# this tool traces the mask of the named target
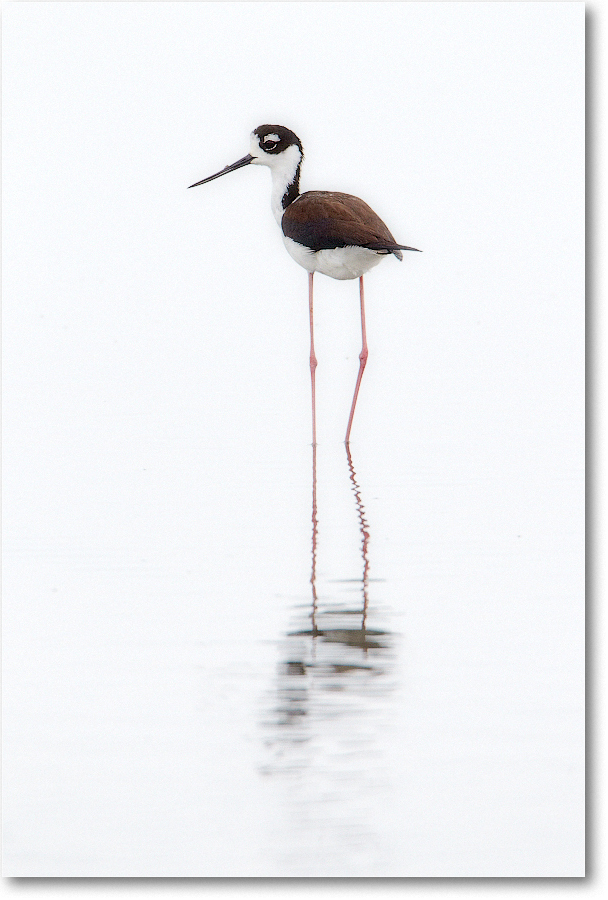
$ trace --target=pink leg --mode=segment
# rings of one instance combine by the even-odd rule
[[[360,366],[352,403],[348,425],[346,435],[345,443],[348,445],[358,395],[363,373],[368,357],[368,350],[366,338],[364,298],[363,275],[360,278],[360,294],[361,316],[362,338],[362,350],[359,356],[360,362]]]
[[[310,367],[311,377],[312,399],[312,439],[313,447],[316,446],[316,410],[315,387],[315,372],[317,365],[317,361],[314,350],[313,308],[313,273],[309,273],[309,303],[310,325]]]

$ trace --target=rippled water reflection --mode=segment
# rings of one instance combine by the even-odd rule
[[[396,635],[389,629],[390,615],[380,613],[369,593],[383,581],[370,579],[371,530],[350,449],[346,446],[346,460],[360,536],[360,577],[349,579],[325,578],[320,586],[317,571],[318,544],[323,540],[323,511],[317,507],[317,445],[312,446],[312,507],[311,594],[309,605],[297,605],[292,611],[292,626],[280,645],[280,657],[270,713],[262,725],[269,757],[263,773],[284,780],[290,845],[282,848],[283,865],[302,874],[346,874],[351,856],[366,856],[377,840],[369,825],[369,806],[377,804],[388,787],[381,738],[388,719],[393,688]],[[306,860],[306,849],[314,850],[315,856]]]

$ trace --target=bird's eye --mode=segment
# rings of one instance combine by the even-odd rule
[[[279,135],[275,134],[269,134],[264,137],[262,142],[264,150],[271,150],[275,149],[279,141]]]

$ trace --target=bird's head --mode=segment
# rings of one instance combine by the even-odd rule
[[[296,172],[303,158],[303,150],[301,142],[295,133],[283,126],[277,125],[264,125],[257,127],[250,135],[250,153],[246,156],[227,166],[220,171],[190,186],[191,187],[201,185],[246,165],[252,164],[268,166],[273,172],[282,173]]]
[[[287,158],[292,165],[298,165],[303,157],[303,150],[301,142],[295,133],[283,126],[277,125],[261,125],[252,132],[250,138],[250,154],[252,158],[251,163],[265,165],[271,168],[284,165]]]

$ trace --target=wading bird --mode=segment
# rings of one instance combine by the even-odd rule
[[[317,361],[314,350],[313,315],[313,278],[315,271],[340,280],[359,278],[360,286],[362,349],[359,357],[360,363],[345,439],[348,445],[361,380],[368,356],[365,321],[363,275],[390,253],[402,261],[402,250],[417,251],[412,247],[398,244],[384,223],[366,203],[357,197],[339,192],[319,191],[299,192],[300,171],[304,155],[301,141],[290,129],[278,125],[261,125],[250,135],[250,153],[215,174],[188,187],[193,187],[204,184],[249,164],[264,165],[270,168],[272,177],[272,211],[282,231],[285,245],[292,258],[309,272],[310,364],[312,396],[313,446],[316,442],[315,374]]]

